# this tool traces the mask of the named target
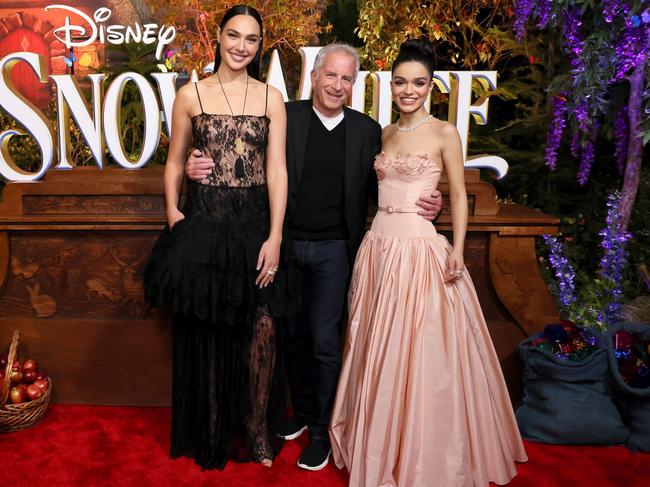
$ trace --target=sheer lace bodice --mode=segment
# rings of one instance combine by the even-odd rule
[[[201,112],[192,118],[193,145],[215,161],[215,167],[205,181],[189,181],[182,211],[185,216],[170,229],[166,228],[155,245],[145,272],[146,297],[153,305],[170,307],[174,314],[174,373],[172,399],[172,427],[171,456],[189,456],[204,468],[223,468],[228,458],[261,461],[273,459],[281,444],[273,429],[283,415],[281,368],[277,366],[276,319],[286,316],[291,305],[289,252],[286,241],[281,246],[278,270],[273,284],[261,289],[254,284],[259,273],[256,267],[260,249],[269,234],[270,214],[265,172],[266,151],[270,120],[266,115],[238,115],[205,113],[201,105]]]
[[[211,114],[202,112],[192,118],[193,140],[194,146],[212,158],[215,162],[215,166],[211,174],[201,183],[213,186],[246,187],[265,184],[265,159],[270,119],[266,116],[218,114]],[[236,162],[239,157],[243,164],[243,174],[240,178],[236,173]],[[238,147],[237,140],[238,136],[243,141],[242,147]]]

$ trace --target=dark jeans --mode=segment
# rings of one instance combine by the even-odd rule
[[[298,314],[288,323],[286,342],[286,359],[293,406],[296,416],[309,426],[310,436],[326,438],[341,365],[340,331],[350,267],[346,240],[307,241],[294,239],[295,256],[299,270]]]

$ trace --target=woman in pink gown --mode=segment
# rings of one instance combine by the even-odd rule
[[[432,88],[433,50],[428,40],[408,40],[402,46],[393,67],[392,94],[401,116],[398,122],[385,128],[382,135],[383,152],[376,158],[375,167],[379,181],[379,210],[357,254],[349,295],[349,322],[342,369],[330,429],[334,461],[339,468],[348,468],[351,487],[439,487],[486,486],[490,481],[506,485],[516,474],[515,463],[527,460],[498,360],[469,274],[464,266],[463,248],[467,224],[467,203],[460,137],[454,126],[428,115],[423,105]],[[444,170],[448,177],[452,209],[453,247],[432,225],[417,214],[418,208],[412,204],[420,194],[432,194]]]

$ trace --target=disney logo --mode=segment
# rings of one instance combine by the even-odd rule
[[[136,23],[132,26],[113,24],[107,26],[103,25],[112,15],[112,11],[104,7],[98,8],[91,17],[80,10],[67,5],[56,4],[45,7],[45,11],[59,9],[72,12],[89,24],[90,32],[82,26],[71,24],[69,15],[65,17],[65,24],[53,31],[54,36],[68,48],[85,46],[91,44],[97,40],[102,43],[120,44],[134,42],[148,44],[158,43],[155,55],[159,61],[162,57],[162,53],[165,46],[171,43],[176,36],[175,26],[162,24],[149,23],[142,25]],[[86,38],[80,41],[79,38]]]

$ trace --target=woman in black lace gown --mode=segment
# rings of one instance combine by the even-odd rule
[[[289,272],[282,232],[287,192],[285,153],[286,117],[281,93],[258,81],[263,29],[258,12],[242,5],[229,8],[221,22],[214,74],[198,83],[189,83],[178,91],[173,110],[173,127],[164,177],[168,224],[155,245],[145,272],[146,297],[153,305],[170,307],[174,314],[171,456],[189,456],[205,469],[223,468],[228,458],[249,459],[269,466],[278,450],[272,423],[282,414],[278,358],[276,318],[285,314],[288,306]],[[210,155],[216,163],[211,175],[201,182],[188,181],[186,201],[181,211],[178,206],[186,153],[190,145]]]

